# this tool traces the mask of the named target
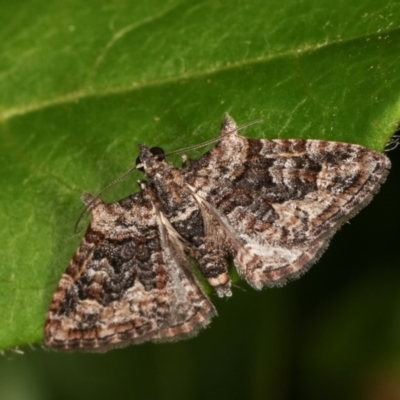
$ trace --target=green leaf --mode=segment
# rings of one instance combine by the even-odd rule
[[[374,0],[296,1],[178,1],[174,0],[126,1],[2,1],[0,19],[0,168],[2,187],[0,193],[0,308],[1,312],[0,349],[40,341],[47,308],[54,289],[83,235],[73,233],[73,226],[82,206],[79,199],[83,190],[98,191],[131,166],[137,155],[137,144],[142,141],[171,151],[216,137],[223,113],[228,112],[241,124],[264,116],[266,123],[246,129],[245,135],[262,138],[314,138],[354,142],[382,151],[396,127],[400,113],[400,78],[398,56],[400,52],[399,3]],[[106,198],[113,201],[137,189],[137,184],[130,178]]]

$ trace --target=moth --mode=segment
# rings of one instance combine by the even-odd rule
[[[57,350],[103,351],[146,341],[172,341],[193,336],[216,316],[215,308],[197,281],[192,270],[192,259],[196,261],[201,272],[220,297],[231,296],[231,282],[228,272],[228,257],[232,258],[240,276],[256,289],[282,285],[304,273],[322,254],[335,232],[370,201],[388,174],[390,162],[386,156],[358,145],[320,140],[249,139],[238,134],[238,126],[229,115],[223,121],[218,141],[212,149],[198,159],[178,168],[169,163],[161,150],[141,145],[137,168],[142,169],[147,179],[140,182],[141,191],[119,201],[107,204],[95,196],[86,194],[83,200],[91,215],[91,221],[84,238],[58,285],[51,302],[44,331],[46,345]]]

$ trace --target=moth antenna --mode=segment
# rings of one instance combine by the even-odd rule
[[[92,204],[100,198],[100,196],[115,186],[123,180],[129,175],[137,169],[136,164],[135,167],[130,168],[129,170],[124,173],[100,191],[97,195],[93,196],[91,200],[86,204],[84,208],[81,212],[78,218],[74,228],[74,232],[77,233],[78,231],[79,226],[80,222],[82,219],[84,214],[88,211]]]
[[[167,156],[174,155],[183,153],[193,151],[211,144],[218,142],[220,139],[220,137],[212,139],[211,139],[202,143],[178,150],[167,153],[164,155]],[[260,118],[262,119],[257,119],[244,124],[229,132],[227,134],[233,133],[246,128],[252,125],[265,122],[264,121],[264,119]]]
[[[394,150],[399,146],[400,142],[400,135],[396,134],[394,135],[393,135],[387,144],[385,148],[385,152],[388,152]]]

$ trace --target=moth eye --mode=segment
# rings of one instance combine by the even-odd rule
[[[149,149],[151,150],[150,151],[153,156],[157,158],[156,159],[160,161],[165,159],[165,153],[163,149],[159,147],[153,147]],[[141,163],[141,160],[139,155],[136,159],[135,164],[136,166]],[[142,167],[137,169],[140,170],[138,171],[144,172],[144,168]]]
[[[156,156],[159,161],[160,159],[160,161],[165,159],[165,153],[163,149],[159,147],[152,147],[151,149],[150,147],[150,152],[154,155],[152,156]]]

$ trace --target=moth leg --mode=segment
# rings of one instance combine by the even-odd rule
[[[220,248],[212,237],[205,237],[201,238],[197,238],[195,245],[197,248],[195,251],[195,257],[198,261],[200,270],[209,283],[216,291],[219,297],[229,297],[232,295],[231,288],[231,281],[228,272],[228,264],[225,251]]]

